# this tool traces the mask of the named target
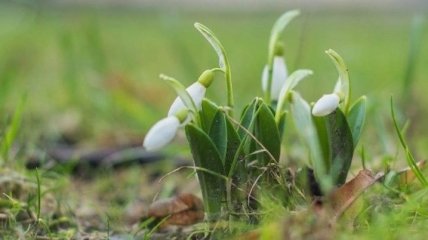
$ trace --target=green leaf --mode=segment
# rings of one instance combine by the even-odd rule
[[[8,161],[10,148],[11,148],[17,136],[19,128],[20,128],[22,116],[24,109],[26,101],[26,96],[25,96],[23,97],[22,97],[20,102],[16,109],[16,110],[12,118],[11,122],[6,129],[3,138],[1,139],[0,146],[0,151],[1,157],[5,160],[3,161]]]
[[[225,173],[227,173],[229,177],[235,175],[232,173],[233,174],[230,173],[233,163],[234,159],[240,148],[241,140],[238,134],[229,118],[226,118],[227,136],[227,148],[225,160],[224,165]],[[241,167],[238,169],[242,169],[242,165]]]
[[[263,101],[257,111],[257,117],[255,127],[255,136],[257,139],[269,153],[264,159],[265,160],[264,164],[267,164],[269,161],[274,160],[278,161],[280,156],[281,139],[280,138],[279,131],[276,124],[272,111]],[[261,145],[257,147],[261,150]],[[260,145],[257,142],[256,145]],[[275,159],[269,159],[273,157]]]
[[[363,127],[365,122],[366,114],[366,103],[367,98],[364,96],[362,96],[353,104],[347,116],[347,120],[352,133],[354,148],[355,149],[359,141]]]
[[[211,101],[205,98],[202,100],[201,107],[200,115],[201,119],[201,124],[204,131],[208,134],[210,130],[214,117],[217,113],[219,111],[219,107],[214,103]]]
[[[197,167],[208,170],[206,171],[197,170],[197,174],[201,188],[205,209],[210,219],[220,213],[222,202],[224,198],[226,189],[225,180],[215,174],[224,176],[224,170],[222,161],[219,153],[213,142],[210,139],[208,135],[199,128],[193,124],[188,124],[185,128],[186,134],[191,150],[195,165]],[[210,172],[216,173],[212,175]]]
[[[343,111],[346,115],[348,113],[349,107],[349,101],[351,93],[351,89],[350,87],[348,69],[343,59],[338,53],[331,49],[328,50],[324,52],[330,57],[336,68],[339,74],[339,79],[335,87],[334,93],[335,92],[339,94],[343,100],[343,107],[344,105]]]
[[[315,176],[324,193],[329,192],[332,188],[332,180],[328,173],[328,160],[323,158],[323,153],[319,141],[319,139],[315,124],[312,118],[311,111],[309,104],[301,97],[299,93],[292,91],[291,94],[291,111],[295,126],[298,131],[298,133],[307,145],[309,149],[310,162],[314,171]]]
[[[327,116],[323,117],[326,121],[326,127],[329,141],[330,145],[330,159],[331,163],[330,170],[330,175],[332,176],[334,184],[337,186],[339,186],[345,183],[348,172],[351,165],[352,161],[354,146],[352,138],[352,134],[347,122],[346,117],[340,109],[338,109]]]
[[[330,163],[331,165],[330,156],[330,147],[327,130],[326,122],[324,118],[325,117],[318,117],[312,116],[312,117],[317,131],[319,143],[323,154],[323,158],[326,162],[326,168],[330,170]]]
[[[394,110],[392,96],[391,98],[390,106],[391,110],[391,114],[396,132],[399,138],[401,144],[405,151],[406,155],[406,159],[409,166],[423,186],[427,187],[428,186],[428,182],[427,180],[419,168],[404,138],[400,129],[399,129]]]
[[[284,134],[286,122],[287,112],[282,112],[279,118],[278,124],[277,125],[280,137],[281,141],[282,139]]]
[[[275,48],[277,42],[281,34],[285,28],[289,23],[292,20],[300,14],[300,10],[293,10],[291,11],[285,12],[284,14],[280,16],[274,24],[272,29],[271,32],[269,43],[269,64],[271,64],[274,56]]]
[[[217,111],[216,115],[214,117],[210,128],[209,135],[209,136],[217,148],[220,154],[223,163],[223,165],[225,160],[227,147],[227,129],[225,115],[222,111]]]
[[[254,116],[257,109],[258,103],[262,100],[258,98],[255,98],[250,104],[245,107],[242,114],[240,123],[242,127],[238,129],[238,133],[242,140],[247,134],[242,128],[244,128],[251,132],[250,126],[253,121]]]

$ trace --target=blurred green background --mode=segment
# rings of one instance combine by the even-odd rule
[[[166,114],[169,105],[175,97],[173,91],[157,77],[162,73],[173,76],[187,86],[195,81],[202,71],[217,66],[217,58],[211,48],[193,27],[193,22],[200,22],[211,28],[222,42],[229,56],[231,63],[237,109],[239,110],[256,95],[262,96],[260,85],[261,72],[267,58],[267,44],[271,28],[278,15],[290,9],[280,8],[257,10],[220,10],[180,8],[85,6],[52,6],[23,1],[0,3],[0,107],[3,126],[23,95],[28,94],[23,129],[26,138],[35,141],[43,135],[51,135],[68,131],[77,137],[89,141],[100,138],[115,142],[127,141],[129,135],[142,141],[144,134],[155,121]],[[344,8],[336,9],[302,8],[302,15],[290,24],[283,37],[289,72],[301,68],[313,69],[315,74],[300,85],[299,89],[309,101],[314,101],[324,93],[331,92],[337,77],[336,69],[324,53],[326,49],[332,48],[342,55],[349,67],[354,96],[368,95],[372,106],[384,106],[382,111],[388,114],[389,97],[394,94],[396,100],[400,101],[408,56],[412,21],[416,14],[424,15],[427,11],[394,8],[372,10]],[[417,111],[423,113],[427,110],[423,103],[428,101],[426,90],[428,78],[428,25],[425,20],[420,39],[421,45],[414,70],[414,82],[411,89]],[[224,80],[219,76],[208,92],[208,96],[225,104]],[[419,113],[418,135],[422,136],[428,130],[423,123],[427,116]]]

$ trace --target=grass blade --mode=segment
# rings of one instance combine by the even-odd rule
[[[21,124],[22,115],[25,105],[26,100],[26,96],[23,96],[13,116],[10,124],[7,128],[0,144],[0,153],[3,159],[7,162],[9,159],[9,153],[10,149],[16,138]]]
[[[415,79],[414,80],[415,67],[417,63],[418,57],[420,55],[421,41],[423,36],[424,23],[424,18],[420,15],[418,15],[413,18],[412,24],[412,28],[410,34],[410,43],[406,68],[404,77],[403,92],[403,99],[407,101],[409,98],[411,87]]]
[[[396,132],[399,138],[401,144],[405,151],[407,163],[423,186],[426,187],[428,186],[428,182],[422,173],[417,164],[404,138],[400,129],[399,129],[394,110],[392,97],[391,96],[390,106],[391,110],[391,114]]]

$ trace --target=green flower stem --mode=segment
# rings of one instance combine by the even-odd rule
[[[227,109],[227,111],[228,115],[233,117],[234,100],[233,91],[232,81],[231,77],[231,73],[230,68],[226,62],[227,66],[225,70],[225,74],[227,90],[227,105],[229,109]]]
[[[300,12],[299,10],[294,10],[286,12],[284,14],[280,16],[273,26],[271,33],[269,42],[268,57],[268,80],[267,89],[265,93],[265,99],[267,103],[271,103],[271,94],[270,92],[272,84],[273,61],[276,52],[276,46],[277,46],[280,35],[288,24],[288,23],[301,13]]]
[[[232,82],[230,66],[224,47],[212,31],[207,27],[200,23],[195,23],[194,25],[196,29],[200,32],[211,45],[216,52],[218,56],[219,60],[219,67],[223,70],[225,77],[226,82],[227,100],[227,113],[229,116],[233,116],[234,100]]]
[[[339,80],[335,87],[334,92],[338,94],[343,102],[343,111],[347,116],[348,112],[350,103],[350,98],[351,92],[348,69],[343,59],[338,53],[331,49],[325,51],[326,54],[330,57],[334,64],[339,74]]]

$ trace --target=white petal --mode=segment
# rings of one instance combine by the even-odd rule
[[[186,89],[186,90],[189,94],[193,100],[197,108],[200,109],[202,100],[204,97],[206,90],[205,86],[198,82],[195,82]],[[174,115],[181,110],[185,109],[186,108],[184,104],[179,97],[177,97],[172,104],[168,112],[168,116],[172,116]]]
[[[273,62],[273,67],[271,91],[271,96],[272,100],[278,100],[282,87],[284,84],[288,75],[288,74],[285,61],[283,57],[277,56],[275,56]],[[266,91],[268,82],[268,68],[266,65],[263,70],[262,77],[262,87],[263,91]]]
[[[312,110],[312,114],[315,116],[325,116],[329,114],[335,110],[339,105],[340,99],[338,95],[334,93],[330,94],[327,94],[322,96],[315,104]]]
[[[159,121],[154,125],[152,127],[148,132],[144,140],[143,147],[148,151],[152,151],[157,150],[163,147],[173,140],[180,125],[180,123],[176,116],[171,116],[163,119]]]
[[[285,61],[283,57],[278,56],[274,58],[273,67],[272,89],[271,94],[273,100],[278,100],[280,92],[288,76],[288,74]]]
[[[263,67],[262,78],[262,88],[263,92],[266,92],[267,88],[268,80],[268,67],[266,64],[264,68]]]

